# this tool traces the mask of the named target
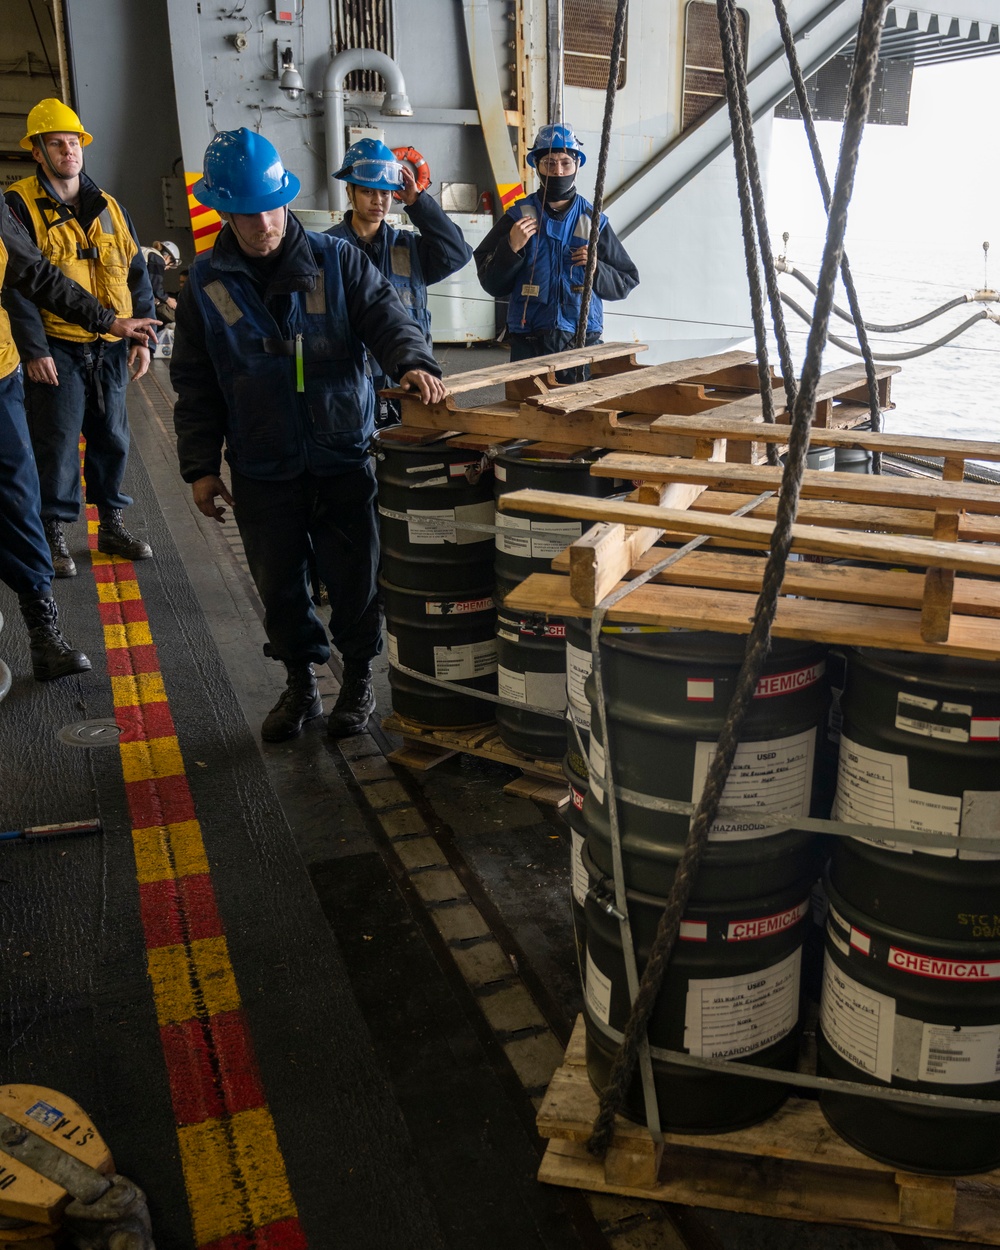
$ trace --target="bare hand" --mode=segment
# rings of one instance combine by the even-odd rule
[[[166,306],[172,310],[175,310],[177,306],[177,299],[169,295],[165,301]]]
[[[415,176],[407,164],[401,164],[401,171],[403,182],[403,188],[396,193],[397,198],[407,206],[411,206],[421,193],[417,187]]]
[[[400,387],[405,390],[418,390],[421,401],[426,405],[441,402],[447,394],[447,388],[442,380],[423,370],[414,369],[404,374],[400,380]]]
[[[575,266],[585,266],[588,258],[588,245],[583,245],[571,250],[571,263]]]
[[[194,503],[200,512],[207,517],[216,519],[220,523],[224,521],[226,510],[223,506],[215,504],[216,497],[221,497],[228,505],[233,506],[233,500],[221,478],[215,475],[207,475],[193,482],[192,487]]]
[[[521,253],[528,239],[537,233],[537,219],[526,216],[515,221],[508,237],[509,245],[515,253]]]
[[[128,338],[146,345],[157,342],[154,327],[160,326],[163,322],[150,318],[134,318],[120,319],[115,320],[109,328],[108,333],[120,338]]]
[[[26,374],[29,380],[36,383],[42,383],[57,386],[59,382],[57,369],[53,357],[45,357],[26,361],[24,365]]]
[[[148,370],[151,358],[148,347],[135,344],[130,349],[128,355],[128,364],[130,372],[130,380],[135,381],[145,375]]]

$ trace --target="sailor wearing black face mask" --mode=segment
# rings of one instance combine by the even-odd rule
[[[480,282],[489,295],[508,300],[507,327],[513,361],[559,352],[571,347],[577,330],[594,206],[577,192],[575,185],[579,168],[587,160],[571,127],[564,124],[542,126],[526,159],[540,173],[540,189],[513,205],[474,252]],[[589,310],[586,344],[600,343],[603,324],[603,300],[623,299],[640,281],[637,270],[602,213],[600,220],[597,265]],[[558,381],[581,381],[581,371],[569,370],[557,372]]]

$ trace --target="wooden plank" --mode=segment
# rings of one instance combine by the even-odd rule
[[[574,596],[581,605],[593,607],[622,579],[646,550],[661,537],[662,531],[656,528],[601,524],[590,530],[568,548],[569,573]],[[671,508],[688,509],[704,491],[704,487],[681,483],[654,483],[641,485],[628,496],[636,502]],[[713,461],[724,460],[725,442],[718,440],[697,449],[697,453]]]
[[[695,375],[705,374],[753,360],[755,354],[741,351],[732,351],[712,356],[643,367],[632,373],[595,378],[589,381],[564,387],[556,393],[529,401],[549,412],[567,415],[581,412],[596,405],[614,403],[625,396],[660,385],[689,380]]]
[[[918,508],[931,504],[993,515],[1000,515],[1000,485],[984,485],[951,478],[944,480],[871,475],[806,469],[802,474],[801,497],[831,499],[866,505],[873,504]],[[717,465],[701,459],[643,456],[612,452],[593,464],[590,472],[595,476],[617,478],[642,478],[653,481],[694,483],[717,490],[756,493],[767,490],[779,491],[784,473],[779,467],[725,464]]]
[[[930,457],[958,456],[987,462],[1000,461],[1000,443],[984,441],[934,437],[883,431],[878,433],[854,430],[820,430],[813,428],[810,432],[810,447],[828,446],[886,452],[898,452]],[[757,441],[787,444],[788,429],[750,423],[746,417],[733,420],[726,411],[717,410],[702,416],[663,415],[654,422],[650,428],[672,434],[709,435],[740,441]]]
[[[451,396],[540,375],[545,376],[566,368],[587,364],[594,361],[629,357],[648,349],[644,343],[605,343],[579,349],[571,349],[563,352],[451,375],[444,379]],[[382,393],[398,398],[413,398],[412,393],[398,388],[391,388]]]
[[[782,587],[782,594],[847,602],[880,604],[884,606],[920,609],[923,601],[924,575],[897,570],[880,569],[877,577],[873,577],[870,570],[837,565],[793,561],[788,564]],[[709,551],[703,548],[686,555],[677,563],[660,572],[653,580],[656,584],[693,586],[754,593],[760,590],[764,561],[759,557]],[[1000,582],[979,580],[959,575],[955,580],[954,610],[963,614],[1000,619]],[[668,548],[659,546],[640,553],[620,580],[641,574],[670,553]],[[552,571],[569,575],[573,598],[583,606],[593,606],[579,596],[573,574],[574,545],[552,560]],[[598,525],[581,538],[580,543],[605,527]],[[613,583],[603,590],[602,598],[618,585]]]
[[[693,455],[699,439],[650,433],[649,422],[627,420],[610,413],[590,411],[567,417],[553,415],[527,406],[485,405],[470,409],[456,409],[445,404],[425,406],[418,403],[411,409],[403,407],[403,426],[408,427],[412,421],[421,426],[454,432],[458,424],[468,433],[486,435],[500,441],[515,439],[536,439],[567,445],[593,447],[613,447],[634,451],[645,451],[678,456]]]
[[[993,660],[1000,659],[1000,624],[989,618],[953,615],[948,643],[928,643],[920,637],[920,612],[886,607],[783,597],[779,602],[772,632],[778,637],[854,646],[876,646],[897,650],[963,656]],[[755,594],[649,584],[638,588],[611,609],[608,620],[737,634],[749,633],[758,599]],[[590,617],[590,610],[577,603],[571,594],[568,577],[551,574],[532,574],[507,597],[509,607],[556,617]]]
[[[601,499],[528,489],[506,493],[498,499],[499,510],[617,522],[668,529],[689,534],[705,534],[741,541],[767,550],[774,530],[768,521],[703,512],[696,513],[608,499]],[[839,531],[828,527],[797,524],[791,526],[792,550],[801,553],[869,560],[879,563],[949,568],[986,576],[1000,574],[1000,552],[973,544],[940,542],[916,537]]]
[[[921,627],[922,638],[930,642],[942,642],[947,640],[952,609],[955,574],[952,569],[928,569],[925,578],[925,583]],[[936,507],[933,536],[935,540],[954,542],[958,540],[959,518],[958,510],[953,502],[946,500]],[[947,483],[962,483],[965,469],[964,459],[948,456],[944,461],[942,471],[942,482]]]
[[[503,787],[503,793],[529,799],[541,805],[559,810],[567,804],[570,796],[567,784],[525,775],[506,783]]]
[[[867,400],[867,385],[864,363],[859,363],[831,371],[820,378],[816,392],[815,401],[818,406],[825,402],[840,398]],[[726,419],[744,419],[762,416],[762,403],[759,393],[734,401],[725,408],[717,411]],[[883,394],[879,397],[884,408],[887,397],[885,387],[892,375],[900,372],[900,367],[893,365],[876,365],[876,378],[883,388]],[[775,420],[779,421],[790,413],[782,400],[781,392],[775,395]]]
[[[934,511],[871,506],[861,507],[852,504],[834,501],[802,500],[796,520],[803,524],[827,525],[843,529],[933,536]],[[964,514],[960,517],[959,538],[968,542],[1000,543],[1000,519],[978,514]],[[690,506],[693,512],[732,512],[753,501],[754,496],[707,491]],[[750,515],[760,519],[774,520],[777,512],[777,500],[773,497],[754,507]]]
[[[434,744],[406,739],[403,747],[392,751],[387,758],[394,763],[400,764],[415,771],[427,771],[455,755],[457,750],[442,747]]]

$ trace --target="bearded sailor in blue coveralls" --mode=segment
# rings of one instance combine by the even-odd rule
[[[351,206],[341,223],[326,232],[358,246],[393,286],[401,302],[431,345],[431,318],[427,303],[427,286],[440,281],[464,267],[473,255],[459,228],[430,196],[418,188],[413,174],[384,143],[367,137],[352,145],[345,154],[343,165],[333,176],[346,183]],[[407,215],[420,233],[392,228],[384,220],[390,210],[394,191],[405,206]],[[399,423],[399,402],[380,397],[376,423],[381,427]],[[373,382],[376,392],[395,384],[376,367],[373,371]]]
[[[540,174],[541,189],[515,203],[473,253],[482,287],[497,299],[508,299],[507,326],[512,362],[570,349],[576,336],[587,261],[593,206],[575,190],[578,173],[586,158],[571,126],[564,124],[542,126],[526,159]],[[639,283],[639,273],[605,217],[601,213],[596,266],[585,341],[588,346],[600,342],[603,328],[603,300],[623,300]],[[556,374],[558,381],[578,381],[578,370],[564,370]]]

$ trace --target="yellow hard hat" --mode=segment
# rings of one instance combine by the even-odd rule
[[[92,143],[92,137],[84,128],[77,114],[67,105],[55,98],[46,98],[33,107],[27,117],[27,133],[20,141],[20,148],[30,151],[33,145],[32,141],[35,136],[53,132],[67,132],[79,134],[82,147]]]

